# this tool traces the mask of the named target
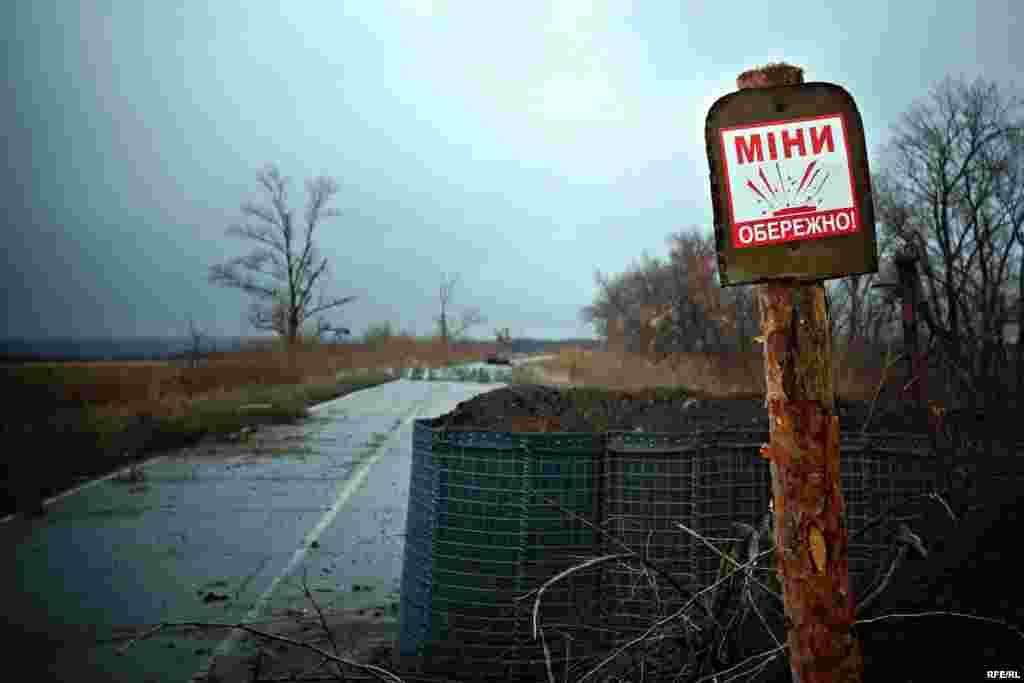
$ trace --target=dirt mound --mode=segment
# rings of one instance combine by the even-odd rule
[[[1019,521],[1024,515],[1024,500],[1019,496],[1017,483],[990,484],[973,501],[979,507],[959,525],[952,523],[936,505],[920,506],[923,519],[909,522],[931,552],[928,558],[910,560],[895,577],[892,584],[863,618],[869,621],[857,629],[864,648],[867,671],[866,680],[967,680],[984,677],[986,670],[1019,669],[1024,665],[1024,595],[1018,574],[1024,552],[1019,541]],[[928,613],[928,617],[883,618],[887,615]],[[1002,620],[1006,625],[983,619]]]
[[[610,430],[640,430],[650,432],[678,432],[695,430],[748,428],[768,431],[768,415],[763,396],[740,396],[729,398],[712,398],[677,389],[655,388],[632,392],[589,388],[573,388],[563,389],[539,385],[516,385],[490,391],[458,404],[454,410],[431,421],[431,427],[455,430],[477,430],[511,432],[598,432]],[[928,426],[909,404],[877,406],[868,427],[871,432],[903,432],[924,433]],[[867,402],[838,399],[837,406],[842,430],[860,430],[871,408]]]

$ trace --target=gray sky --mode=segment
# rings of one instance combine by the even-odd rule
[[[250,251],[250,243],[224,235],[243,201],[263,199],[255,175],[268,162],[290,177],[294,208],[305,202],[304,180],[325,173],[342,186],[334,204],[344,215],[320,225],[317,243],[332,263],[332,293],[360,297],[332,317],[355,332],[382,320],[421,334],[430,332],[442,270],[461,275],[456,304],[479,307],[489,319],[478,336],[509,325],[514,336],[559,337],[592,335],[578,313],[595,295],[594,270],[619,273],[644,251],[662,257],[667,234],[692,225],[711,233],[712,215],[703,137],[704,118],[715,99],[734,90],[738,72],[781,59],[805,68],[805,80],[839,83],[853,95],[862,114],[874,171],[892,123],[947,73],[1019,87],[1024,58],[1016,0],[797,3],[745,2],[402,0],[201,2],[34,0],[1,4],[9,90],[0,114],[6,147],[3,337],[180,335],[189,312],[216,335],[242,333],[246,296],[206,283],[207,266]]]

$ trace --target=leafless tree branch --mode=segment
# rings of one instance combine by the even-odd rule
[[[454,292],[461,278],[456,274],[442,274],[442,280],[438,291],[439,313],[435,320],[443,345],[447,348],[451,342],[458,339],[472,327],[483,323],[487,320],[477,308],[469,308],[462,311],[458,316],[454,318],[451,308],[454,297]]]
[[[1022,101],[1015,97],[1004,97],[994,83],[945,79],[934,88],[927,100],[912,107],[895,130],[883,187],[880,231],[913,246],[920,256],[919,268],[924,290],[920,311],[931,336],[940,340],[944,363],[967,401],[983,407],[990,397],[989,387],[1000,384],[997,358],[1003,355],[1003,330],[1014,307],[1008,296],[1015,269],[1018,281],[1024,261],[1024,247],[1015,240],[1024,201],[1024,185],[1016,181],[1024,160],[1024,148],[1021,144]],[[1017,302],[1024,296],[1024,288],[1018,287]]]
[[[208,280],[212,284],[238,289],[253,299],[250,305],[249,322],[258,329],[271,330],[281,335],[291,347],[297,341],[303,325],[317,314],[352,302],[356,297],[322,298],[313,305],[313,291],[322,284],[328,270],[328,258],[319,258],[313,234],[323,220],[339,216],[339,212],[327,206],[338,191],[337,183],[325,176],[306,182],[309,198],[304,214],[306,224],[302,239],[296,234],[292,212],[288,207],[287,179],[282,176],[277,168],[271,165],[259,173],[258,180],[269,199],[269,207],[250,202],[242,204],[243,215],[260,223],[256,225],[245,223],[231,226],[226,233],[263,245],[249,254],[209,268]],[[324,323],[317,321],[318,330],[324,329]]]

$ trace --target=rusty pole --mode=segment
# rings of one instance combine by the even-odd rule
[[[926,364],[924,354],[919,344],[917,330],[917,316],[918,300],[916,282],[917,277],[916,256],[910,253],[900,253],[894,259],[898,269],[902,299],[902,314],[904,341],[909,365],[908,381],[909,395],[917,402],[919,411],[927,416],[927,385]]]
[[[795,683],[859,683],[864,675],[860,646],[853,633],[854,605],[848,577],[848,534],[840,478],[839,453],[839,418],[835,415],[832,370],[832,345],[823,283],[800,284],[780,281],[761,285],[757,288],[765,353],[766,397],[770,421],[770,442],[761,452],[770,461],[775,522],[776,565],[783,588],[790,667]],[[739,89],[802,84],[803,69],[785,64],[774,64],[742,73],[736,80]]]

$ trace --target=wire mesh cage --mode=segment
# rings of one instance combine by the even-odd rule
[[[681,527],[704,536],[722,550],[736,537],[735,521],[756,527],[771,499],[770,468],[758,450],[768,439],[767,430],[720,430],[670,434],[632,432],[523,434],[432,429],[427,420],[417,420],[414,429],[412,472],[402,583],[400,654],[443,671],[462,670],[506,680],[544,678],[542,643],[533,637],[534,592],[555,576],[591,558],[634,553],[572,574],[545,587],[539,615],[552,663],[560,670],[570,659],[583,660],[621,638],[630,637],[680,606],[687,594],[714,583],[721,564],[717,553]],[[927,437],[904,434],[843,434],[840,439],[841,477],[851,541],[849,548],[851,584],[868,581],[877,570],[888,541],[882,524],[852,538],[884,510],[908,496],[933,489],[939,480]]]
[[[402,583],[400,654],[449,672],[453,664],[476,671],[489,670],[501,677],[534,676],[545,659],[532,634],[532,601],[520,599],[555,574],[578,562],[596,547],[596,534],[584,521],[594,518],[595,480],[593,470],[603,450],[603,436],[590,434],[508,434],[484,432],[432,430],[424,420],[414,426],[413,464]],[[574,648],[579,654],[589,639],[578,630],[587,623],[598,598],[597,574],[573,576],[546,591],[542,609],[544,622],[560,634],[558,639],[581,643]]]

